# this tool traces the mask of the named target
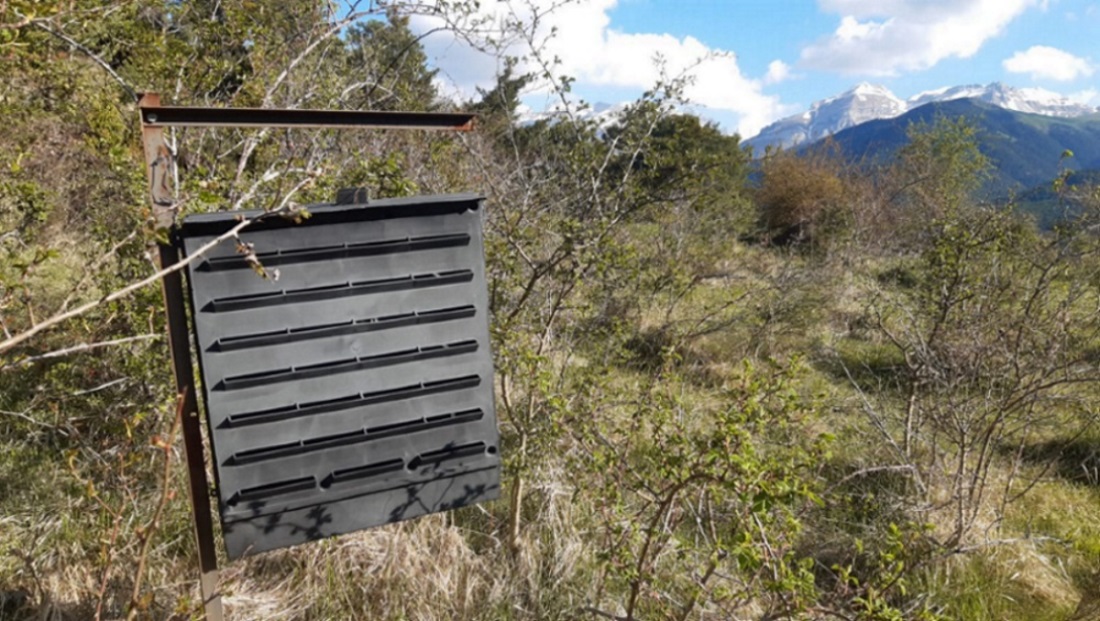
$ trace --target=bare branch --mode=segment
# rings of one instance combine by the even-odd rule
[[[17,412],[2,410],[0,410],[0,415],[10,416],[21,419],[34,425],[53,430],[59,430],[56,426],[36,420],[24,412]]]
[[[137,336],[129,337],[94,343],[83,343],[39,355],[29,357],[0,366],[0,372],[12,369],[24,367],[43,361],[113,346],[158,339],[163,335],[155,334],[145,334]]]
[[[123,377],[105,383],[95,387],[73,393],[74,396],[81,396],[94,393],[126,382],[131,379],[128,377]]]
[[[130,621],[137,618],[141,611],[141,591],[146,567],[153,539],[159,528],[162,517],[167,506],[173,495],[172,482],[173,451],[172,446],[179,433],[183,421],[185,404],[184,393],[177,395],[175,416],[167,438],[157,443],[163,452],[163,464],[159,491],[153,515],[138,531],[138,535],[141,540],[132,592],[129,604],[129,609],[126,619]]]
[[[134,230],[124,238],[114,245],[105,253],[84,269],[84,273],[81,279],[72,289],[72,290],[59,307],[60,312],[66,310],[78,293],[82,290],[98,268],[110,258],[116,254],[120,248],[127,244],[137,236],[138,231]]]
[[[129,95],[130,95],[136,103],[140,99],[137,93],[126,80],[121,77],[109,64],[98,55],[90,49],[64,34],[51,28],[44,21],[32,21],[34,26],[55,37],[67,43],[87,56],[94,62],[106,71],[112,78],[116,80]]]
[[[194,262],[225,240],[234,237],[251,224],[262,219],[276,215],[285,215],[289,198],[285,198],[279,209],[273,210],[251,219],[244,219],[228,231],[215,238],[180,261],[149,276],[99,299],[85,304],[66,312],[56,315],[37,324],[31,329],[0,342],[0,355],[21,344],[47,329],[70,319],[81,315],[99,306],[125,297],[161,279],[165,276],[178,271]],[[306,182],[301,182],[292,192],[302,188]]]

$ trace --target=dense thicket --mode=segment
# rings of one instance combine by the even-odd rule
[[[568,86],[504,60],[497,84],[464,105],[480,113],[480,131],[464,136],[386,132],[186,130],[171,134],[180,162],[177,204],[182,213],[331,201],[338,187],[364,187],[375,197],[470,190],[486,194],[487,261],[506,484],[499,502],[239,561],[223,570],[222,589],[232,619],[932,619],[1081,618],[1100,605],[1099,363],[1100,359],[1100,246],[1088,187],[1052,180],[1052,201],[1073,198],[1082,216],[1043,233],[1009,206],[979,207],[971,196],[989,169],[967,124],[948,119],[912,128],[906,146],[875,170],[849,168],[830,154],[769,153],[755,164],[737,137],[677,110],[679,84],[659,84],[605,128],[567,109],[553,119],[519,126],[515,114],[524,88],[549,83],[571,102]],[[36,325],[154,273],[148,250],[157,237],[148,211],[134,93],[157,90],[169,104],[407,110],[449,109],[407,16],[431,12],[445,28],[485,45],[512,39],[462,4],[122,0],[0,2],[0,380],[0,618],[193,618],[200,613],[160,298],[152,285],[20,341]]]

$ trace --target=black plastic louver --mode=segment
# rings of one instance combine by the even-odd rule
[[[237,240],[226,240],[188,266],[188,282],[226,546],[229,559],[492,499],[499,495],[499,457],[488,334],[487,301],[479,210],[481,199],[471,194],[377,201],[367,205],[311,205],[311,217],[299,225],[275,218],[258,222],[240,234],[241,241],[250,245],[270,278],[260,277],[237,251]],[[240,214],[224,213],[188,217],[179,229],[178,241],[188,255],[237,224]]]

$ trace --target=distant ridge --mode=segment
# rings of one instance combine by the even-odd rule
[[[964,99],[975,99],[1013,111],[1058,117],[1071,118],[1097,113],[1098,109],[1073,101],[1062,95],[1039,88],[1017,88],[995,82],[985,86],[977,85],[958,86],[920,93],[908,99],[909,108],[914,109],[928,103]]]
[[[895,118],[928,104],[965,99],[977,100],[1002,109],[1061,118],[1075,118],[1097,113],[1098,109],[1075,102],[1059,94],[1036,88],[1016,88],[997,82],[986,85],[970,85],[949,87],[921,93],[903,101],[885,87],[863,83],[839,95],[814,103],[808,111],[778,121],[766,127],[756,136],[745,141],[759,155],[769,146],[790,147],[808,144],[869,121]]]
[[[938,118],[965,118],[976,129],[980,149],[993,163],[992,177],[985,191],[991,197],[1002,198],[1050,184],[1059,173],[1060,164],[1082,172],[1100,170],[1100,114],[1057,116],[1019,112],[972,98],[930,102],[894,118],[874,120],[842,130],[833,136],[833,141],[848,160],[859,162],[885,161],[907,142],[907,128],[913,123],[931,124]],[[1073,157],[1062,163],[1062,154],[1067,150],[1072,151]]]

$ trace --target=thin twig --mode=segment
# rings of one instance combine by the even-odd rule
[[[861,469],[846,476],[831,485],[826,491],[826,495],[833,490],[853,479],[881,472],[908,472],[913,475],[916,471],[915,465],[907,464],[884,466],[872,467]]]
[[[185,403],[184,394],[180,393],[177,397],[176,411],[168,437],[162,441],[161,447],[164,455],[164,460],[158,499],[153,515],[139,532],[141,543],[127,619],[129,621],[136,619],[139,613],[141,589],[151,544],[162,516],[169,501],[172,497],[172,450],[175,439],[179,432],[182,419],[186,415],[184,411]]]
[[[965,554],[986,548],[1007,545],[1011,545],[1023,543],[1056,543],[1065,545],[1069,542],[1062,538],[1047,536],[1026,536],[1028,537],[1000,539],[977,543],[967,546],[959,546],[950,552],[954,554]]]
[[[121,85],[124,90],[137,102],[139,97],[135,90],[105,61],[93,51],[66,35],[51,28],[42,21],[32,21],[34,26],[59,39],[67,43],[83,53],[87,56],[102,68]]]
[[[620,616],[612,614],[591,606],[583,606],[578,610],[581,612],[587,613],[615,621],[628,621],[629,617]]]
[[[95,621],[101,621],[103,617],[103,607],[107,598],[106,594],[112,567],[116,556],[114,552],[116,548],[116,544],[121,528],[121,515],[116,515],[113,524],[111,534],[105,549],[106,557],[104,567],[101,575],[100,586],[97,595],[97,601],[94,618]]]
[[[118,250],[135,238],[138,234],[138,230],[134,230],[124,238],[114,245],[106,252],[84,269],[84,274],[80,281],[73,287],[71,291],[58,308],[61,311],[65,310],[80,291],[82,291],[87,283],[96,272],[99,267],[110,258],[116,255]]]
[[[81,396],[94,393],[126,382],[131,379],[128,377],[123,377],[118,379],[110,381],[90,389],[80,391],[72,393],[75,396]]]
[[[122,289],[116,291],[104,297],[48,319],[37,324],[29,330],[0,342],[0,354],[5,352],[37,335],[47,329],[74,317],[84,314],[96,307],[125,297],[161,279],[169,274],[179,271],[199,259],[223,241],[236,236],[249,225],[261,219],[277,214],[282,215],[286,210],[280,208],[250,219],[244,219],[232,228],[201,247],[180,261]]]
[[[43,361],[62,357],[77,353],[85,352],[101,348],[143,341],[158,339],[163,336],[159,334],[146,334],[94,343],[83,343],[42,354],[25,358],[21,360],[0,366],[0,372],[11,369],[25,367]]]
[[[0,415],[12,416],[26,421],[32,424],[51,430],[60,431],[58,427],[37,420],[23,412],[24,413],[4,410],[0,410]]]

